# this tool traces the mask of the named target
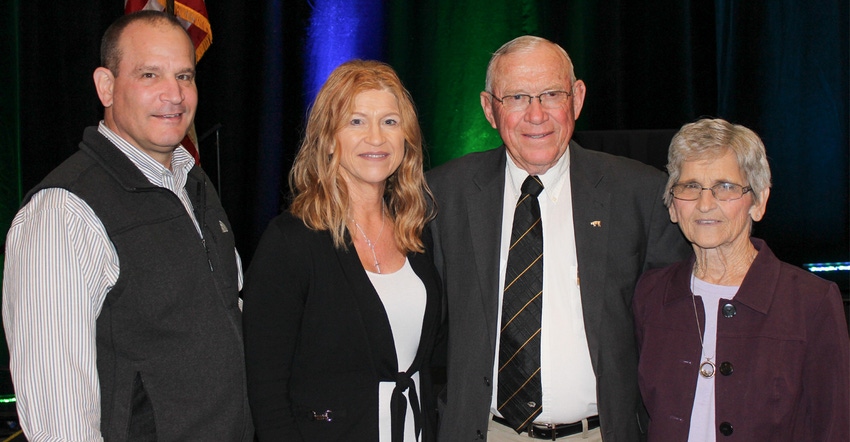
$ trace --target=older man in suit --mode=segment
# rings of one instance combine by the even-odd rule
[[[575,77],[569,56],[560,46],[539,37],[523,36],[504,44],[493,56],[487,69],[486,88],[479,98],[486,117],[505,143],[502,147],[457,159],[431,171],[428,178],[440,211],[432,226],[436,264],[443,278],[448,300],[448,383],[442,405],[440,441],[491,440],[526,440],[531,437],[635,442],[643,437],[645,417],[637,386],[637,356],[630,307],[635,282],[644,270],[682,260],[689,252],[686,242],[667,216],[662,202],[665,174],[636,161],[583,149],[571,139],[585,97],[586,85]]]

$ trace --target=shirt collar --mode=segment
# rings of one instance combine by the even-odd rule
[[[98,128],[98,132],[104,136],[118,148],[143,174],[152,184],[161,187],[171,187],[165,184],[165,177],[169,177],[178,182],[185,183],[185,177],[194,165],[195,163],[194,159],[182,145],[178,145],[173,154],[171,160],[171,170],[169,170],[160,163],[134,146],[107,127],[104,121],[100,121]]]
[[[569,147],[553,166],[543,174],[538,175],[544,186],[543,193],[553,201],[556,201],[566,180],[569,175]],[[506,160],[507,177],[510,187],[517,198],[520,197],[522,184],[529,174],[518,166],[513,160],[510,154],[506,150],[507,162]]]
[[[758,252],[757,256],[751,265],[734,298],[738,302],[751,308],[763,314],[767,314],[775,296],[781,289],[778,284],[782,264],[762,239],[751,237],[750,240]],[[678,300],[690,298],[691,291],[689,285],[695,259],[693,254],[687,260],[677,263],[670,279],[667,283],[664,296],[664,304],[668,304]]]

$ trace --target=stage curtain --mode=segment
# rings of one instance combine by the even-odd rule
[[[558,42],[572,55],[577,75],[587,83],[588,93],[578,130],[671,130],[702,116],[719,116],[750,126],[765,139],[776,183],[764,219],[755,231],[777,249],[781,258],[798,264],[812,260],[848,260],[848,120],[848,6],[846,0],[817,0],[803,4],[794,0],[768,2],[663,0],[653,2],[570,0],[412,1],[383,2],[383,36],[372,39],[373,54],[394,66],[411,92],[419,110],[431,167],[471,151],[496,147],[501,141],[482,116],[479,99],[489,55],[508,39],[529,32]],[[229,2],[208,2],[207,7],[217,38],[198,67],[199,108],[195,124],[200,135],[220,123],[220,153],[208,138],[200,143],[202,162],[212,176],[221,169],[220,190],[247,265],[260,233],[285,200],[287,173],[301,137],[308,96],[304,83],[314,68],[305,56],[314,2],[269,0],[256,7]],[[102,118],[90,75],[97,65],[99,40],[108,23],[123,13],[121,0],[93,0],[84,9],[72,2],[18,1],[18,9],[5,7],[7,23],[16,23],[20,57],[17,64],[20,105],[21,186],[24,192],[75,150],[83,129]]]
[[[773,175],[773,186],[764,221],[756,225],[756,235],[766,238],[777,256],[798,263],[848,260],[849,235],[848,173],[850,162],[850,140],[848,136],[850,60],[848,52],[848,2],[830,0],[757,2],[736,0],[718,0],[717,5],[717,40],[718,114],[755,130],[764,141]]]

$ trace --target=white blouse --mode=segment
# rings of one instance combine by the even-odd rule
[[[692,289],[695,296],[702,298],[705,320],[701,362],[707,357],[716,363],[716,346],[718,311],[720,299],[725,299],[729,300],[733,299],[738,290],[739,286],[724,286],[709,283],[692,276]],[[712,442],[716,440],[715,409],[715,377],[706,378],[695,372],[697,383],[691,417],[691,422],[688,440],[692,442]]]

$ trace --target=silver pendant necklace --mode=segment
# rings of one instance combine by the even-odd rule
[[[356,221],[352,216],[351,220],[354,224],[364,239],[367,245],[370,249],[373,257],[374,262],[374,266],[378,274],[382,274],[381,269],[375,250],[376,242],[379,241],[385,226],[385,215],[383,205],[382,207],[382,218],[381,227],[378,236],[374,242],[368,238],[363,229]]]
[[[699,372],[702,377],[707,378],[712,378],[716,371],[715,363],[711,360],[714,358],[705,356],[704,351],[703,332],[702,334],[695,302],[694,285],[694,275],[692,275],[691,282],[691,293],[693,309],[697,326],[701,348],[701,356],[705,359],[699,366]]]

